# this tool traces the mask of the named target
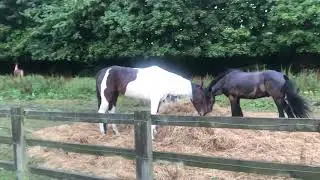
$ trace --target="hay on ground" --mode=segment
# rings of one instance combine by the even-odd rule
[[[286,163],[311,165],[320,166],[320,161],[319,151],[320,147],[320,135],[317,133],[283,132],[260,131],[233,129],[211,128],[180,127],[163,126],[159,127],[154,146],[155,151],[162,151],[199,154],[219,157]],[[32,147],[28,152],[31,157],[40,158],[45,161],[44,165],[55,168],[60,168],[80,171],[108,177],[117,177],[121,179],[135,179],[135,163],[134,161],[115,156],[111,157],[105,157],[72,153],[66,153],[62,151],[36,147]],[[132,126],[122,125],[118,126],[121,136],[115,136],[111,134],[105,135],[101,135],[97,124],[81,123],[75,123],[71,125],[64,125],[42,129],[33,133],[34,137],[42,139],[85,144],[96,144],[127,148],[134,148],[134,135]],[[243,173],[187,167],[182,164],[168,164],[164,162],[160,162],[154,164],[154,173],[157,179],[165,180],[166,179],[209,179],[213,177],[217,179],[287,179],[289,178],[267,176]],[[160,109],[160,114],[197,115],[192,105],[188,102],[181,102],[177,103],[164,104]],[[213,111],[208,116],[230,116],[230,112],[229,108],[222,108],[215,105]],[[277,113],[262,113],[244,112],[244,116],[261,117],[277,117]]]

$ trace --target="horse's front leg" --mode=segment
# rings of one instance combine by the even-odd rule
[[[232,116],[238,116],[240,115],[239,108],[238,100],[236,99],[239,99],[231,95],[229,95],[230,104],[231,106],[231,110]],[[241,108],[240,109],[241,111]]]
[[[240,105],[240,98],[237,98],[236,104],[237,102],[237,108],[238,116],[239,116],[243,117],[243,113]]]
[[[241,108],[239,103],[238,108],[238,116],[239,116],[243,117],[243,113]]]
[[[161,98],[156,97],[152,97],[154,98],[151,98],[151,113],[152,115],[156,115],[157,114],[159,109],[160,103]],[[152,124],[151,129],[152,140],[154,140],[154,135],[157,133],[156,126],[157,125],[153,125]]]

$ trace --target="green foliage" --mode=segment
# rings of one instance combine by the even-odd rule
[[[139,55],[164,56],[222,57],[240,55],[255,56],[286,51],[316,53],[320,53],[320,2],[315,0],[280,0],[276,1],[268,0],[236,0],[216,1],[174,0],[176,1],[160,0],[139,1],[135,0],[120,1],[94,0],[49,0],[16,1],[0,0],[0,57],[16,57],[24,55],[31,55],[33,59],[44,60],[65,60],[94,61],[100,58],[107,58],[117,56],[135,56]]]
[[[28,52],[25,48],[29,41],[29,32],[28,25],[29,23],[27,19],[24,15],[24,10],[37,5],[39,0],[31,0],[27,1],[19,0],[0,0],[0,58],[16,57],[28,54]]]
[[[304,52],[319,53],[320,49],[320,30],[320,1],[308,0],[278,0],[275,4],[271,9],[270,13],[268,13],[268,21],[269,25],[264,32],[265,33],[263,37],[267,39],[262,42],[264,43],[269,43],[268,47],[269,46],[273,45],[273,49],[278,51],[282,49],[290,49],[299,52]]]

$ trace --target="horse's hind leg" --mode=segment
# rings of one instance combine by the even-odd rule
[[[99,108],[98,113],[100,113],[104,114],[107,110],[109,106],[109,104],[105,98],[102,98],[102,100]],[[104,123],[99,123],[99,125],[101,133],[105,134],[107,130],[106,124]]]
[[[289,104],[285,101],[284,102],[284,109],[285,111],[288,116],[288,118],[294,118],[295,117]]]
[[[285,117],[284,112],[284,100],[281,98],[277,98],[273,97],[275,103],[277,107],[279,114],[279,116],[280,118]]]
[[[237,110],[238,116],[239,116],[243,117],[243,113],[240,105],[240,98],[237,98],[237,102],[236,100],[237,106]]]
[[[120,136],[120,134],[117,128],[116,124],[111,124],[113,131],[116,136]],[[116,111],[116,107],[114,104],[111,109],[111,110],[108,111],[108,113],[115,113]]]
[[[114,93],[106,93],[109,99],[108,99],[110,102],[108,110],[108,113],[112,114],[116,112],[116,105],[118,97],[119,94],[116,92],[112,92]],[[113,131],[116,136],[120,136],[120,134],[117,128],[116,124],[111,124]]]
[[[232,116],[243,116],[243,114],[240,106],[240,102],[239,98],[233,96],[229,96],[230,104],[231,104],[231,108]]]
[[[239,116],[243,117],[243,113],[241,107],[240,108],[240,104],[239,102],[238,109],[238,116]]]

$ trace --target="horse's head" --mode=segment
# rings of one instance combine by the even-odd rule
[[[214,102],[210,99],[212,99],[212,95],[211,94],[207,89],[203,88],[203,82],[202,80],[201,85],[193,84],[192,91],[193,96],[191,100],[192,103],[199,114],[200,116],[204,116],[208,113],[212,111],[213,104]]]

